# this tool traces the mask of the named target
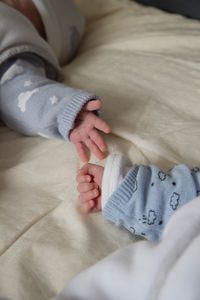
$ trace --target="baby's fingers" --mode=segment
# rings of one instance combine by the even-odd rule
[[[75,142],[74,144],[76,148],[78,154],[80,158],[83,162],[87,162],[88,160],[87,150],[85,148],[84,144],[81,142]]]
[[[107,150],[107,146],[105,142],[104,141],[104,140],[100,134],[97,130],[93,129],[90,133],[90,137],[92,140],[98,147],[102,152],[105,152]]]
[[[100,195],[100,191],[96,188],[96,189],[91,190],[84,193],[81,193],[79,197],[79,201],[83,203],[94,199],[98,197]]]
[[[93,209],[95,205],[95,201],[94,200],[90,200],[90,201],[83,203],[79,203],[79,207],[81,211],[83,214],[87,214],[91,212]]]
[[[104,159],[105,155],[93,141],[89,138],[85,140],[85,144],[89,149],[97,158],[101,160],[102,159]]]
[[[108,134],[109,133],[111,132],[111,129],[109,125],[103,120],[99,118],[100,117],[94,115],[95,119],[94,127],[99,130],[103,132]]]
[[[94,100],[90,101],[85,105],[84,110],[87,111],[92,111],[99,110],[101,108],[102,104],[100,100]]]
[[[98,189],[98,185],[96,183],[92,182],[88,183],[79,183],[77,187],[78,192],[81,193],[85,193],[89,191],[96,190],[94,189]]]
[[[82,183],[91,182],[92,179],[90,175],[81,175],[81,173],[77,175],[76,180],[78,183]],[[81,172],[80,169],[79,172]]]

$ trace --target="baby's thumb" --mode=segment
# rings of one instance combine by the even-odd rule
[[[91,100],[93,101],[89,101],[85,106],[84,110],[87,111],[93,111],[101,109],[102,105],[101,100]]]

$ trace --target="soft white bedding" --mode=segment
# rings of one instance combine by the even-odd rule
[[[183,162],[192,167],[199,164],[200,134],[200,85],[200,23],[179,16],[167,14],[152,8],[145,8],[133,2],[112,0],[77,0],[89,20],[82,45],[76,59],[64,69],[67,84],[92,91],[104,98],[103,116],[111,125],[114,133],[107,138],[111,152],[124,152],[136,163],[155,163],[164,168],[169,168],[175,163]],[[115,250],[132,242],[136,239],[105,222],[100,215],[82,216],[75,207],[77,197],[75,180],[76,172],[79,164],[72,145],[59,141],[46,140],[42,138],[33,138],[23,137],[1,126],[0,133],[0,295],[15,300],[41,300],[48,299],[58,293],[69,280],[80,272]]]
[[[104,299],[115,300],[129,300],[133,299],[142,300],[175,300],[179,299],[188,300],[198,300],[200,297],[200,288],[199,284],[200,276],[200,263],[199,259],[200,243],[200,198],[197,198],[179,210],[172,218],[166,226],[161,242],[157,244],[147,241],[138,242],[121,249],[99,262],[94,266],[83,272],[65,286],[65,289],[53,300],[100,300]]]

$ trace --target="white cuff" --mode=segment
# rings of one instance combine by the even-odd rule
[[[132,166],[131,162],[128,158],[123,155],[119,154],[113,154],[108,156],[105,167],[103,176],[102,185],[102,209],[103,209],[107,201],[107,200],[116,189],[119,184],[120,184],[127,173]]]

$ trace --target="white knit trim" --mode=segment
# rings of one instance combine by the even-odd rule
[[[132,165],[131,161],[126,157],[124,155],[118,154],[111,154],[107,159],[104,171],[102,183],[102,209],[104,208],[106,203],[108,199],[116,189],[123,179]]]

